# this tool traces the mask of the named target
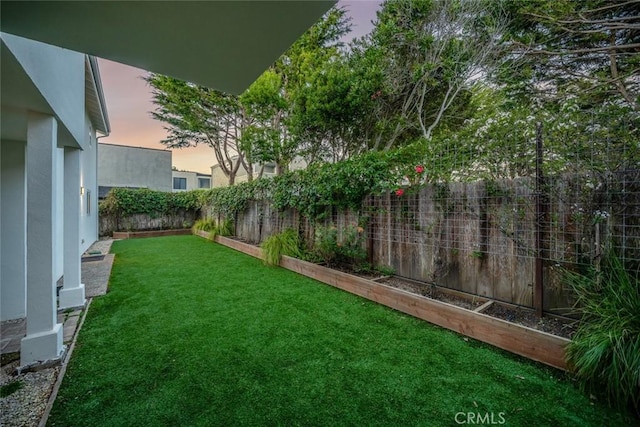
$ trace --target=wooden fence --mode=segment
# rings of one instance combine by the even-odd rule
[[[310,247],[313,243],[315,227],[333,225],[341,232],[348,226],[363,226],[366,233],[365,245],[373,265],[392,267],[398,276],[434,283],[448,288],[527,307],[534,307],[535,265],[537,258],[542,264],[543,309],[548,312],[569,314],[574,303],[572,293],[562,284],[562,270],[596,266],[606,250],[612,247],[632,263],[637,262],[640,254],[640,189],[614,186],[577,178],[564,178],[547,181],[542,197],[537,197],[533,180],[526,178],[511,181],[437,184],[430,184],[413,193],[410,189],[401,196],[391,193],[367,198],[359,212],[330,212],[324,221],[314,224],[294,210],[275,211],[267,200],[251,202],[246,210],[233,217],[236,235],[249,242],[260,243],[267,237],[286,228],[297,229]],[[544,209],[537,209],[536,203],[544,203]],[[542,238],[536,243],[537,231]],[[619,184],[621,179],[609,180]]]

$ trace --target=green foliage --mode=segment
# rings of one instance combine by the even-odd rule
[[[210,218],[206,219],[201,219],[196,221],[193,226],[192,229],[193,232],[202,231],[209,232],[214,228],[215,228],[217,224],[215,220]]]
[[[19,380],[18,381],[14,381],[4,385],[0,386],[0,397],[6,397],[14,393],[24,387],[23,381]]]
[[[581,383],[597,394],[601,392],[606,396],[611,404],[618,407],[632,406],[640,416],[640,282],[637,277],[630,276],[619,259],[614,254],[606,258],[600,271],[593,269],[585,274],[570,272],[565,273],[566,280],[576,293],[578,310],[582,317],[582,322],[567,350],[567,359]]]
[[[362,227],[356,226],[348,226],[341,230],[342,232],[340,237],[337,228],[333,225],[327,226],[317,226],[315,232],[314,253],[324,262],[329,266],[342,266],[350,268],[356,271],[368,270],[371,268],[366,264],[367,254],[364,245],[364,231]]]
[[[384,266],[379,266],[374,269],[385,276],[391,276],[395,274],[395,270],[393,267],[389,266],[386,266],[382,265]]]
[[[226,220],[218,221],[209,217],[208,219],[201,219],[197,221],[192,228],[193,232],[201,231],[208,232],[208,239],[214,241],[216,236],[229,236],[233,235],[233,224],[231,220]]]
[[[568,96],[582,98],[594,106],[604,103],[623,104],[637,110],[640,106],[640,85],[637,75],[640,58],[637,53],[639,15],[637,2],[608,0],[533,0],[511,1],[507,0],[499,2],[511,19],[508,29],[504,34],[505,44],[511,49],[500,80],[508,86],[511,94],[529,100],[534,93],[540,100],[563,100]]]
[[[337,256],[338,247],[337,244],[337,228],[334,226],[318,226],[315,230],[315,239],[313,249],[313,253],[328,266],[332,265]]]
[[[287,229],[279,233],[269,236],[261,245],[263,256],[263,260],[265,264],[274,266],[279,264],[283,255],[300,258],[301,254],[300,247],[300,242],[298,234],[295,229]]]
[[[423,145],[412,145],[399,150],[384,152],[370,152],[342,162],[315,164],[306,169],[288,173],[269,179],[263,179],[228,187],[211,189],[202,194],[203,203],[211,208],[214,213],[219,213],[226,217],[232,217],[246,208],[251,200],[269,199],[277,210],[296,209],[304,216],[313,220],[322,220],[331,209],[345,210],[349,209],[357,211],[361,210],[364,198],[371,194],[378,194],[396,188],[406,174],[411,172],[420,161],[424,152]]]
[[[226,219],[223,220],[218,222],[217,221],[215,226],[210,230],[209,239],[214,240],[216,236],[232,236],[234,232],[233,221]]]
[[[100,202],[99,209],[100,215],[115,215],[126,216],[135,214],[162,215],[171,215],[176,213],[181,210],[198,211],[202,206],[202,200],[203,190],[197,190],[182,192],[165,192],[146,189],[112,188],[104,200]]]

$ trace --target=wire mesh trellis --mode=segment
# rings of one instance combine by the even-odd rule
[[[360,212],[329,212],[324,222],[342,230],[349,226],[364,225],[365,241],[373,265],[393,267],[397,275],[528,307],[536,306],[539,295],[547,312],[566,313],[573,305],[572,294],[563,286],[562,269],[579,270],[597,266],[608,251],[616,253],[633,273],[640,268],[640,149],[637,123],[611,117],[610,127],[590,123],[577,130],[543,122],[538,140],[543,143],[541,152],[536,150],[536,131],[534,123],[523,124],[524,130],[501,135],[501,141],[449,140],[434,142],[430,154],[424,159],[425,177],[421,186],[408,187],[400,197],[393,192],[367,197]],[[273,209],[268,201],[256,201],[237,218],[237,234],[249,241],[260,242],[266,237],[287,228],[297,228],[309,244],[314,238],[314,224],[294,211],[279,212]],[[542,272],[536,272],[536,261]]]

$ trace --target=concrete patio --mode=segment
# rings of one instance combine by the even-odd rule
[[[83,261],[81,265],[81,277],[84,284],[87,299],[106,294],[111,270],[115,255],[109,253],[113,240],[102,240],[93,244],[83,256]],[[0,324],[0,354],[5,354],[19,352],[21,340],[26,334],[26,319],[18,319],[5,321]],[[83,308],[58,310],[57,321],[63,324],[63,340],[64,344],[70,343],[75,333]],[[103,259],[93,256],[97,251],[104,255]]]

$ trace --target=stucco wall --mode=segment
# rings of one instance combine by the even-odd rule
[[[80,185],[84,189],[84,193],[81,197],[80,212],[80,242],[82,252],[86,251],[90,246],[94,242],[98,239],[98,195],[97,164],[97,154],[98,150],[95,130],[91,124],[88,115],[85,115],[85,129],[86,141],[85,148],[80,155]],[[87,209],[87,202],[91,205]]]
[[[26,241],[25,237],[26,229],[26,177],[25,172],[26,144],[21,142],[2,140],[0,144],[0,204],[1,208],[0,213],[0,233],[2,237],[0,242],[0,320],[6,320],[20,318],[26,316]]]
[[[66,129],[79,146],[83,143],[83,135],[84,125],[81,119],[84,115],[85,65],[85,55],[80,53],[8,34],[2,32],[2,38],[56,115],[59,121],[59,127]]]
[[[55,184],[55,202],[54,207],[55,211],[54,218],[54,263],[53,262],[54,279],[57,280],[63,276],[64,272],[64,184],[64,148],[58,148],[54,150],[55,161],[57,162]]]
[[[172,155],[171,151],[115,145],[100,143],[98,147],[98,185],[112,187],[132,187],[147,188],[162,191],[172,191]]]

